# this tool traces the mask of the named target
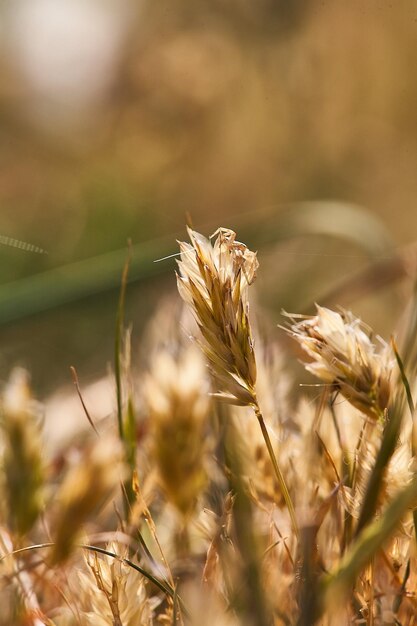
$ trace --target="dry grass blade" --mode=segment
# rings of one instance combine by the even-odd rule
[[[93,421],[84,401],[79,384],[78,376],[75,367],[70,366],[71,376],[72,374],[73,382],[75,387],[82,406],[87,419],[97,436],[99,436],[99,433]]]
[[[408,405],[411,417],[413,419],[414,412],[415,408],[410,386],[405,370],[403,362],[399,354],[397,346],[395,341],[393,337],[391,339],[391,343],[396,359],[400,372],[401,380],[403,384],[405,391]]]
[[[417,361],[417,344],[416,340],[417,336],[417,281],[414,279],[413,290],[406,311],[406,322],[405,330],[399,333],[400,350],[402,355],[402,361],[404,365],[404,369],[410,373],[415,372]]]

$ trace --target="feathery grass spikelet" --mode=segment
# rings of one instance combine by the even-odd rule
[[[57,494],[56,499],[59,506],[53,526],[53,539],[55,544],[52,551],[51,562],[55,564],[65,561],[70,555],[76,541],[86,522],[102,507],[118,485],[126,478],[126,467],[123,461],[123,451],[119,441],[113,437],[98,439],[78,463],[69,469]]]
[[[257,418],[274,470],[275,475],[288,509],[295,532],[298,537],[298,529],[292,500],[274,452],[267,428],[257,399],[256,388],[257,371],[251,327],[249,319],[248,286],[253,283],[259,265],[256,253],[250,251],[244,244],[237,241],[235,231],[221,227],[213,234],[218,236],[213,245],[202,235],[188,228],[188,232],[192,245],[184,242],[179,242],[181,254],[177,279],[179,293],[190,306],[194,314],[203,338],[201,345],[210,365],[218,390],[214,395],[218,399],[231,404],[252,407]]]
[[[42,491],[44,482],[42,456],[38,418],[36,404],[32,397],[29,385],[29,378],[27,372],[20,368],[16,368],[12,373],[3,393],[0,407],[1,423],[4,440],[3,463],[5,486],[11,528],[20,535],[26,534],[34,524],[40,512],[42,505]]]
[[[185,517],[193,512],[198,498],[207,482],[206,459],[208,444],[206,435],[207,421],[210,404],[208,392],[209,387],[204,364],[199,352],[191,344],[175,359],[167,350],[156,354],[145,382],[145,392],[149,414],[151,433],[153,437],[153,452],[163,486],[168,498]]]
[[[154,316],[152,342],[143,348],[149,373],[141,378],[140,422],[122,422],[123,439],[78,440],[69,454],[59,451],[41,483],[36,479],[40,456],[39,433],[26,375],[16,372],[0,397],[0,410],[4,437],[0,445],[0,488],[6,496],[0,503],[0,626],[122,626],[205,626],[212,623],[226,626],[346,626],[350,624],[415,626],[417,613],[416,508],[417,480],[415,468],[415,363],[400,356],[350,313],[319,308],[312,317],[293,315],[288,329],[303,349],[307,368],[323,382],[317,398],[290,398],[282,347],[256,338],[256,363],[247,305],[248,291],[257,267],[256,256],[238,242],[234,232],[219,228],[212,243],[190,229],[191,244],[181,244],[178,287],[202,333],[194,343],[177,331],[189,326],[170,303]],[[135,397],[128,356],[119,344],[119,393],[129,381],[129,396]],[[57,496],[45,499],[40,524],[27,502],[44,490]],[[134,497],[128,509],[128,524],[119,510],[121,484],[130,486]],[[117,493],[119,499],[112,512],[109,505],[93,518],[108,498]],[[222,403],[211,416],[211,385]],[[78,536],[88,534],[88,545],[75,551]],[[131,441],[129,470],[125,469],[127,435]],[[20,492],[26,494],[25,510],[13,496]],[[415,313],[405,336],[415,336]],[[19,476],[19,488],[11,489],[11,476]],[[332,390],[343,396],[335,403]],[[70,469],[62,470],[67,458]]]
[[[413,473],[413,464],[409,442],[404,443],[400,442],[388,463],[382,485],[380,490],[377,508],[378,515],[381,510],[397,493],[406,488],[412,479]],[[356,478],[354,487],[345,487],[341,501],[348,511],[354,518],[358,518],[360,513],[370,476],[376,460],[379,442],[379,436],[374,436],[369,440],[363,442],[363,450],[360,451],[360,457],[357,467]]]
[[[395,361],[391,348],[380,337],[378,346],[371,342],[370,333],[366,332],[364,324],[349,311],[339,313],[317,305],[317,315],[295,322],[290,313],[286,315],[294,322],[285,330],[296,339],[310,360],[305,365],[306,369],[341,393],[350,403],[372,419],[382,419],[389,404],[392,393],[392,373]]]
[[[121,560],[128,556],[126,547],[114,541],[105,548],[120,556],[120,560],[104,555],[85,553],[84,559],[80,567],[73,571],[70,581],[70,591],[67,596],[73,599],[74,604],[58,610],[58,615],[54,620],[55,626],[153,626],[153,610],[161,602],[157,597],[149,599],[144,579],[140,574]]]
[[[178,290],[183,299],[191,306],[203,337],[202,348],[209,362],[218,387],[217,397],[236,404],[247,405],[256,403],[255,387],[256,379],[256,364],[251,329],[248,316],[249,308],[247,291],[250,284],[254,281],[258,264],[256,253],[252,252],[243,244],[236,240],[236,234],[228,229],[221,228],[216,231],[217,237],[213,245],[199,233],[188,228],[188,232],[192,245],[184,242],[179,242],[182,260],[178,262],[179,272],[177,278]]]

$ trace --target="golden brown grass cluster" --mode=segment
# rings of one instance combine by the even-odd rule
[[[249,311],[249,288],[258,269],[257,255],[236,240],[235,232],[221,227],[210,240],[188,228],[190,243],[180,242],[178,287],[190,316],[169,303],[156,317],[146,342],[148,359],[140,373],[130,367],[129,336],[123,334],[120,315],[116,356],[117,412],[59,450],[45,446],[41,406],[33,400],[26,372],[15,370],[2,391],[0,407],[2,436],[0,485],[4,495],[0,505],[1,626],[141,626],[162,625],[276,626],[320,624],[326,626],[354,624],[411,626],[417,620],[417,514],[416,436],[413,385],[417,367],[410,344],[399,350],[394,341],[387,343],[350,312],[319,307],[313,316],[288,315],[284,332],[298,342],[307,371],[319,380],[314,396],[294,391],[286,366],[282,329],[275,329],[275,338],[260,336]],[[410,325],[403,333],[409,342],[415,331]]]

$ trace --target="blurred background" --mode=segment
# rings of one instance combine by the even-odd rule
[[[190,213],[195,228],[208,235],[220,225],[233,228],[248,245],[259,250],[260,266],[257,298],[274,328],[281,320],[280,309],[305,310],[370,263],[387,262],[415,239],[417,184],[417,11],[415,2],[282,0],[213,0],[209,3],[198,0],[3,0],[0,5],[0,235],[27,241],[49,252],[45,255],[0,245],[0,377],[3,381],[14,363],[30,368],[37,389],[45,395],[63,383],[70,383],[69,365],[75,365],[83,382],[105,375],[112,356],[117,292],[129,237],[132,242],[132,264],[126,316],[137,338],[162,294],[175,290],[174,259],[153,263],[157,258],[177,252],[176,238],[185,236],[185,214]],[[361,294],[351,291],[340,294],[341,303],[364,315],[381,332],[390,332],[404,306],[404,285],[393,280],[376,294],[364,276]]]

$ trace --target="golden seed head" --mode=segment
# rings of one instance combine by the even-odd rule
[[[126,478],[126,470],[123,460],[123,452],[119,440],[114,437],[108,437],[99,439],[77,464],[70,468],[58,492],[56,499],[59,507],[54,524],[54,546],[52,556],[52,562],[57,563],[67,559],[85,523],[102,507],[118,485]]]
[[[209,397],[209,388],[205,365],[199,352],[191,345],[175,358],[166,351],[157,353],[153,361],[150,373],[145,382],[145,392],[149,414],[151,431],[153,438],[153,451],[161,480],[167,497],[184,516],[193,511],[198,497],[206,484],[207,478],[205,465],[207,449],[207,438],[205,433],[210,402]]]
[[[138,625],[149,626],[153,624],[153,609],[161,600],[148,597],[144,578],[136,571],[121,560],[104,555],[98,555],[94,553],[86,553],[81,568],[73,572],[72,577],[73,587],[78,590],[74,601],[75,607],[66,607],[60,610],[54,622],[57,626],[72,624],[91,626],[92,624],[134,626]],[[126,547],[114,542],[106,546],[107,550],[124,558],[128,557]]]
[[[0,406],[4,445],[3,458],[4,478],[8,504],[8,514],[11,526],[18,534],[22,535],[28,532],[38,517],[42,504],[43,476],[43,467],[37,404],[32,397],[29,382],[29,377],[26,371],[17,367],[12,373],[2,396]]]
[[[287,331],[297,340],[310,359],[305,365],[306,369],[341,393],[350,403],[366,415],[374,419],[382,418],[390,400],[391,392],[391,375],[395,361],[390,347],[378,336],[379,346],[373,343],[363,323],[349,311],[339,313],[317,305],[317,315],[309,317],[293,323]]]
[[[181,296],[191,307],[203,337],[202,347],[212,369],[218,388],[217,398],[237,404],[247,405],[255,402],[256,365],[251,330],[249,322],[248,286],[254,281],[258,264],[256,253],[252,252],[243,244],[236,240],[236,234],[228,229],[221,228],[212,236],[217,235],[214,244],[200,234],[188,228],[191,244],[180,242],[181,259],[178,263],[179,271],[177,277],[178,289]]]

